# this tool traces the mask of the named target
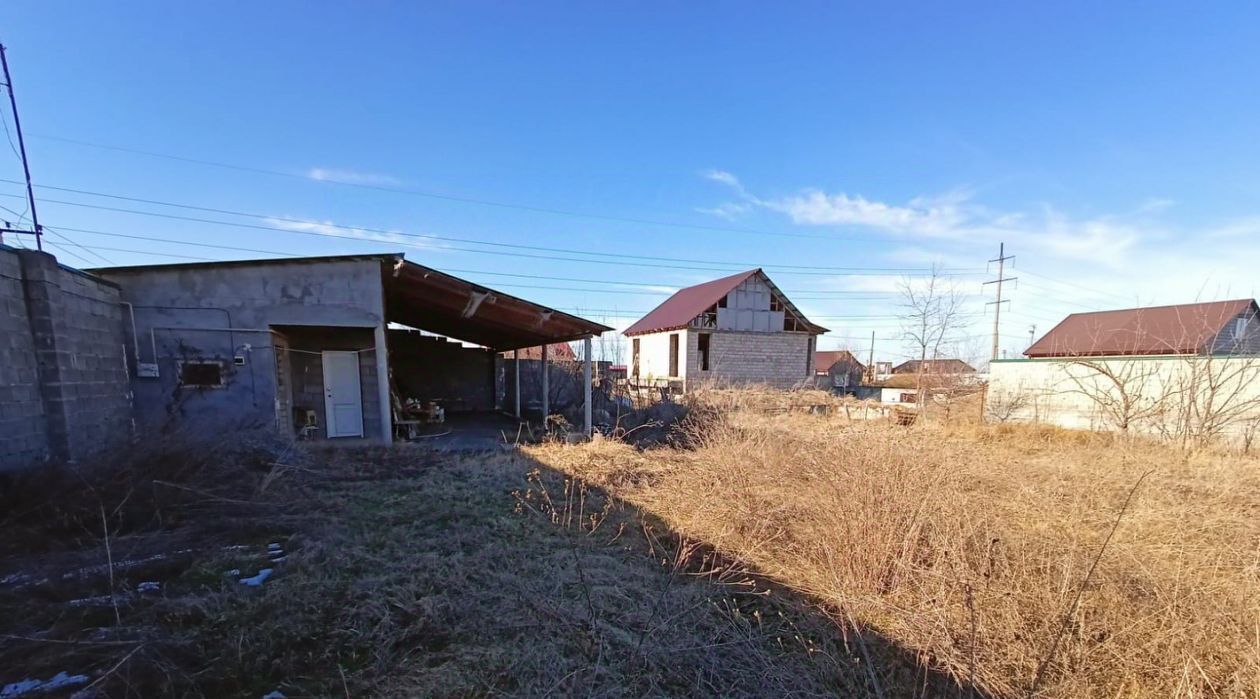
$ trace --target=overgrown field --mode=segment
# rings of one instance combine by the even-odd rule
[[[1149,443],[1044,428],[941,424],[930,420],[908,428],[885,421],[848,423],[843,415],[765,414],[758,401],[734,402],[726,395],[717,411],[700,402],[676,446],[642,449],[609,440],[581,446],[545,445],[528,449],[536,460],[598,486],[658,516],[671,527],[817,601],[838,621],[837,635],[849,624],[870,627],[892,647],[909,650],[929,666],[999,697],[1260,697],[1260,460],[1208,452],[1188,454]],[[886,664],[877,660],[871,690],[891,697],[915,694]]]
[[[720,392],[682,405],[637,416],[626,442],[603,438],[584,446],[549,443],[510,451],[448,455],[413,448],[298,450],[276,444],[158,442],[106,461],[0,481],[0,686],[64,674],[72,682],[52,694],[87,696],[439,696],[1249,697],[1260,697],[1260,461],[1232,455],[1180,452],[1138,441],[1056,430],[957,423],[979,410],[960,408],[952,422],[854,419],[842,403],[816,396]],[[242,583],[266,568],[273,573],[256,587]]]
[[[677,536],[659,521],[553,472],[524,454],[500,452],[453,456],[401,448],[295,452],[271,447],[161,443],[102,464],[4,482],[0,539],[0,685],[65,675],[73,681],[53,694],[87,697],[230,696],[482,696],[869,696],[872,670],[864,658],[878,656],[908,682],[937,694],[954,690],[951,680],[922,673],[914,658],[885,649],[874,635],[844,634],[806,598],[765,584],[736,562],[722,560],[700,543]],[[257,587],[241,583],[267,567],[274,573]]]

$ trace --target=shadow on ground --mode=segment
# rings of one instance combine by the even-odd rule
[[[259,465],[248,494],[200,484],[179,506],[161,505],[162,521],[116,533],[107,555],[99,536],[64,537],[35,549],[0,540],[0,634],[0,683],[78,673],[102,696],[315,696],[738,696],[971,697],[984,695],[937,673],[870,629],[839,623],[811,601],[678,536],[649,514],[572,481],[517,451],[449,452],[410,447],[395,449],[322,449],[283,455],[282,465]],[[275,573],[256,588],[240,582],[265,566]],[[135,592],[139,582],[160,582],[160,591]],[[107,516],[119,503],[100,502]]]

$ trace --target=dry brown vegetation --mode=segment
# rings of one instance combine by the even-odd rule
[[[847,420],[852,404],[820,393],[725,390],[691,397],[687,406],[660,406],[625,434],[634,444],[605,438],[586,445],[545,444],[508,452],[449,455],[412,448],[294,451],[277,445],[157,443],[109,462],[0,482],[0,683],[83,672],[99,696],[259,696],[277,689],[289,696],[529,696],[1182,697],[1252,697],[1260,691],[1260,474],[1257,461],[1234,455],[1174,451],[1130,438],[1023,426],[964,424],[980,412],[970,404],[907,428],[888,420]],[[244,588],[227,570],[254,572],[265,565],[277,571],[261,588]],[[270,542],[280,543],[287,560],[271,564]],[[142,581],[160,581],[156,592],[136,592]]]
[[[275,450],[272,446],[163,442],[108,461],[0,482],[6,510],[0,530],[0,685],[67,672],[86,676],[72,691],[91,683],[90,697],[205,696],[405,696],[464,697],[497,696],[857,696],[867,692],[867,672],[855,648],[807,601],[787,591],[772,591],[736,561],[722,560],[701,543],[678,536],[658,521],[515,453],[442,454],[416,449]],[[277,571],[259,588],[242,587],[230,570],[249,576],[264,566]],[[873,638],[864,644],[908,673],[916,663],[881,648]],[[270,542],[284,549],[284,562],[271,562]],[[140,582],[160,582],[159,591],[136,592]],[[920,677],[927,686],[949,686],[948,680]]]
[[[884,422],[848,422],[842,414],[767,414],[755,393],[744,403],[726,392],[713,399],[695,396],[687,437],[670,447],[641,449],[607,439],[580,446],[546,445],[529,448],[534,459],[597,485],[662,518],[669,525],[822,604],[836,622],[838,635],[851,623],[867,625],[920,660],[996,697],[1260,697],[1260,462],[1236,455],[1179,451],[1135,439],[1028,426],[926,423],[907,428]],[[871,691],[890,696],[920,696],[923,692],[877,660]]]

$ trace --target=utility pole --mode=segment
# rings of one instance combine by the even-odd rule
[[[875,379],[874,352],[875,340],[875,331],[872,331],[871,336],[871,342],[869,350],[867,370],[869,375],[868,381],[872,383]]]
[[[1035,338],[1036,324],[1031,324],[1029,330],[1029,346],[1031,347],[1032,344],[1034,344]]]
[[[997,360],[999,356],[1000,318],[1001,306],[1004,302],[1002,298],[1002,286],[1004,282],[1015,281],[1017,277],[1004,278],[1004,265],[1007,260],[1012,260],[1015,256],[1007,256],[1004,252],[1004,243],[999,243],[999,257],[989,260],[989,262],[998,264],[996,279],[984,282],[983,285],[996,284],[996,301],[986,303],[995,307],[994,325],[993,330],[991,359]]]
[[[30,212],[37,249],[42,251],[42,229],[39,225],[28,160],[10,73],[4,46],[0,43],[0,62],[4,75],[4,84],[9,94],[9,99],[24,172]],[[7,232],[22,233],[27,231],[11,230]]]

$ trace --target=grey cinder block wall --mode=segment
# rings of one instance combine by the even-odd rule
[[[125,351],[124,313],[117,285],[59,264],[52,254],[0,246],[0,403],[0,469],[19,468],[50,460],[80,460],[126,441],[132,435],[130,390]]]
[[[689,386],[708,381],[715,381],[721,384],[763,384],[779,388],[794,388],[813,376],[813,337],[803,333],[783,333],[728,331],[711,331],[709,371],[701,370],[698,343],[700,331],[688,331],[687,336],[687,380]]]

